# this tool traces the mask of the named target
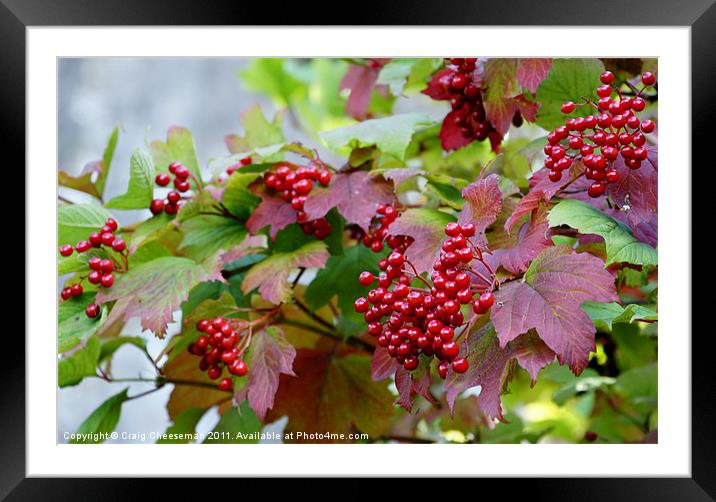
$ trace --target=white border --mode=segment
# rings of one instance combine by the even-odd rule
[[[591,476],[689,476],[691,471],[690,364],[691,341],[690,304],[690,116],[690,28],[682,28],[356,28],[29,28],[27,32],[27,86],[27,171],[32,189],[27,198],[29,263],[27,297],[27,476],[262,475],[368,475]],[[659,445],[289,445],[161,445],[102,445],[93,447],[56,444],[55,316],[56,294],[54,283],[56,256],[54,213],[56,196],[56,61],[56,57],[149,56],[423,56],[474,55],[485,56],[575,56],[623,57],[633,55],[659,57],[660,135],[669,140],[660,144],[660,276],[661,290],[659,371]],[[244,461],[236,462],[235,448],[244,448]],[[624,47],[635,47],[639,54],[624,54]],[[425,462],[400,461],[424,457]],[[450,460],[432,462],[431,457]]]

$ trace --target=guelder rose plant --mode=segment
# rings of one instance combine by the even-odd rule
[[[131,155],[128,192],[104,201],[104,187],[120,133],[114,129],[101,160],[89,164],[79,177],[60,171],[60,185],[95,196],[97,202],[59,204],[59,273],[65,278],[59,305],[59,387],[76,385],[86,378],[151,384],[149,391],[129,393],[129,387],[105,402],[80,425],[80,433],[114,430],[123,404],[172,384],[167,410],[172,421],[171,432],[190,435],[206,410],[217,406],[222,417],[214,430],[250,432],[288,415],[287,431],[363,432],[373,441],[415,437],[419,424],[468,416],[465,433],[507,424],[501,397],[522,369],[535,386],[543,374],[558,375],[568,399],[586,391],[597,402],[642,428],[639,406],[628,412],[632,398],[603,358],[628,375],[632,364],[652,364],[650,348],[632,334],[658,319],[649,304],[656,292],[657,196],[656,76],[650,71],[635,74],[617,65],[610,72],[600,60],[450,58],[445,60],[352,60],[334,99],[345,100],[346,115],[361,120],[320,134],[321,143],[346,157],[343,165],[329,165],[312,146],[284,140],[279,117],[269,122],[257,107],[242,114],[246,136],[226,136],[231,156],[212,159],[207,169],[200,169],[190,132],[179,126]],[[440,125],[419,114],[392,114],[385,102],[411,89],[450,106]],[[152,374],[133,377],[111,362],[115,351],[126,344],[146,354]],[[120,227],[115,211],[147,209],[148,219]],[[527,143],[509,138],[514,129],[546,130]],[[166,340],[159,355],[147,351],[148,335]],[[143,333],[127,334],[124,324],[138,317]],[[593,442],[601,436],[589,429],[583,438]],[[631,354],[627,344],[640,343],[638,355]]]

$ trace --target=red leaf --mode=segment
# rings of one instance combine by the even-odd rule
[[[368,231],[371,220],[375,214],[377,207],[384,204],[391,204],[395,199],[391,184],[367,171],[359,170],[351,172],[335,174],[328,187],[315,187],[304,203],[304,210],[311,220],[323,217],[335,206],[339,212],[348,222],[357,224],[366,231]]]
[[[462,190],[462,195],[466,202],[458,218],[458,223],[462,225],[469,223],[475,224],[476,229],[476,235],[484,234],[485,229],[495,221],[500,212],[502,205],[502,194],[499,187],[499,179],[496,174],[492,174],[484,178],[479,179]]]
[[[489,324],[478,331],[469,333],[461,351],[467,358],[470,364],[467,372],[460,374],[450,371],[445,382],[445,395],[451,411],[458,395],[471,387],[480,386],[479,403],[482,410],[488,415],[503,420],[500,399],[501,392],[509,380],[512,361],[516,360],[530,375],[534,383],[540,369],[554,360],[554,353],[536,336],[530,333],[522,335],[501,348],[494,328]]]
[[[390,227],[390,234],[395,235],[402,235],[412,237],[413,241],[407,249],[405,253],[406,258],[411,262],[419,273],[431,271],[437,253],[439,252],[441,243],[446,237],[444,230],[446,224],[455,219],[446,213],[434,209],[422,208],[413,208],[405,211]]]
[[[519,202],[509,218],[505,221],[504,228],[507,232],[510,232],[517,221],[522,217],[530,213],[539,206],[541,202],[549,202],[550,197],[548,197],[541,189],[531,189]]]
[[[296,212],[289,204],[279,197],[262,192],[258,194],[262,198],[261,202],[246,222],[246,228],[253,234],[257,233],[261,229],[266,226],[270,226],[270,237],[274,239],[279,231],[289,225],[296,222]]]
[[[293,433],[293,441],[317,443],[334,442],[349,442],[346,438],[314,438],[298,437],[297,433],[323,433],[348,434],[357,430],[375,438],[387,434],[390,429],[390,420],[393,414],[393,397],[387,387],[387,382],[373,382],[370,377],[370,357],[366,354],[351,353],[346,355],[336,354],[332,351],[322,351],[310,349],[298,349],[293,366],[296,378],[282,375],[273,408],[268,412],[266,421],[270,422],[284,416],[290,417],[284,432]]]
[[[245,399],[248,399],[249,404],[259,418],[263,421],[268,410],[273,407],[274,398],[278,388],[280,374],[295,376],[292,366],[296,353],[295,348],[285,340],[283,333],[278,327],[272,326],[253,335],[246,360],[250,368],[245,386],[235,389],[234,398],[238,404]]]
[[[371,362],[371,378],[376,381],[382,380],[390,376],[394,375],[399,366],[395,358],[391,357],[388,353],[386,348],[378,346],[374,351]]]
[[[465,136],[460,128],[457,124],[457,118],[462,116],[465,117],[469,113],[469,109],[463,108],[448,113],[442,123],[439,135],[441,142],[442,148],[447,151],[452,150],[456,150],[469,144],[475,139],[471,136]]]
[[[413,400],[413,396],[420,395],[433,404],[436,402],[430,391],[431,378],[429,366],[423,367],[411,372],[399,365],[395,374],[395,383],[399,393],[399,399],[395,402],[409,412],[412,412]]]
[[[452,77],[456,72],[448,67],[434,74],[427,87],[427,88],[421,92],[435,100],[449,100],[452,96],[449,85]]]
[[[533,93],[535,93],[540,84],[547,76],[552,66],[552,60],[548,58],[522,58],[518,59],[516,76],[520,85],[528,89]]]
[[[501,287],[495,294],[496,303],[492,310],[491,317],[496,329],[502,347],[534,327],[540,337],[557,355],[561,363],[566,362],[577,375],[587,366],[590,351],[595,350],[594,341],[595,328],[591,320],[580,307],[586,301],[619,301],[614,284],[614,277],[605,269],[602,260],[586,253],[577,254],[568,246],[558,246],[545,249],[532,263],[525,275],[524,282],[511,282]]]
[[[648,160],[644,161],[639,169],[631,170],[625,165],[621,157],[615,162],[614,167],[620,174],[620,181],[608,185],[608,193],[612,200],[621,208],[627,223],[633,229],[644,223],[649,223],[656,217],[658,210],[658,152],[657,147],[650,147]]]
[[[526,270],[531,262],[539,253],[552,244],[549,234],[549,224],[547,220],[548,206],[542,203],[533,212],[530,220],[523,223],[518,233],[498,242],[493,238],[490,242],[497,249],[492,253],[499,261],[501,266],[513,274],[518,274]]]
[[[368,108],[370,104],[373,88],[380,72],[380,67],[350,65],[340,85],[340,89],[350,89],[350,93],[346,105],[346,109],[347,113],[357,120],[364,120],[367,116]]]

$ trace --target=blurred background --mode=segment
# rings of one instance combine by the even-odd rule
[[[210,159],[230,154],[224,139],[227,134],[244,134],[240,114],[257,104],[270,122],[279,112],[284,137],[318,149],[322,158],[338,167],[346,160],[321,147],[316,133],[355,122],[346,112],[346,91],[340,92],[340,82],[352,66],[349,60],[271,60],[212,58],[97,58],[89,59],[65,58],[58,61],[59,86],[58,91],[58,169],[78,176],[87,163],[100,158],[113,127],[120,126],[119,140],[105,190],[105,201],[126,191],[131,151],[156,139],[164,140],[169,126],[187,127],[193,134],[199,163],[205,170]],[[652,339],[646,342],[635,325],[625,325],[611,335],[622,340],[637,340],[635,361],[626,362],[621,369],[645,365],[646,369],[619,383],[590,368],[578,379],[565,368],[552,365],[543,371],[534,389],[525,372],[518,372],[503,402],[509,423],[482,429],[481,442],[509,443],[540,440],[573,442],[582,440],[587,429],[599,431],[600,440],[611,442],[639,441],[656,426],[656,362],[656,326],[647,330]],[[67,442],[63,434],[73,432],[98,405],[128,384],[108,383],[96,378],[86,378],[78,385],[58,390],[58,442]],[[171,423],[164,407],[173,387],[169,385],[143,399],[126,402],[116,432],[163,432]],[[369,109],[378,115],[385,113],[423,112],[440,123],[450,108],[446,101],[435,101],[419,93],[425,82],[407,82],[404,91],[387,99],[374,91]],[[547,133],[536,125],[510,128],[502,147],[513,163],[519,157],[524,185],[531,171],[541,166],[539,157],[522,160],[521,148]],[[114,355],[113,364],[122,370],[122,378],[151,377],[155,373],[143,353],[126,344]],[[461,442],[467,439],[451,429],[461,429],[459,410],[454,418],[443,416],[418,428],[422,435]],[[641,399],[636,410],[648,423],[636,418],[632,410],[624,412],[597,392],[617,382]],[[150,217],[149,211],[117,211],[113,212],[122,226]],[[494,157],[487,142],[471,144],[469,155],[482,163]],[[210,431],[218,420],[218,412],[206,412],[196,429],[200,434]],[[610,339],[599,343],[594,366],[614,364],[605,351]],[[87,194],[62,188],[59,193],[78,203],[92,200]],[[148,335],[148,350],[151,355],[159,354],[167,342]],[[126,324],[123,334],[133,336],[142,334],[137,319]],[[152,388],[145,383],[130,384],[130,395]],[[178,331],[179,323],[170,325],[167,338]],[[464,414],[470,415],[471,398],[465,400]],[[281,430],[286,418],[267,427]],[[456,164],[462,163],[458,152],[452,157]],[[130,442],[155,442],[139,437]]]

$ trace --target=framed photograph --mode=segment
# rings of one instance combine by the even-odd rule
[[[121,13],[106,2],[4,2],[0,9],[3,43],[3,130],[26,173],[26,342],[23,355],[7,363],[1,494],[10,500],[75,498],[80,486],[123,498],[142,487],[122,477],[421,477],[540,478],[514,480],[542,500],[712,500],[716,496],[713,385],[706,360],[714,349],[710,336],[692,329],[692,153],[705,148],[712,98],[715,7],[708,2],[641,6],[509,2],[509,7],[465,5],[434,13],[427,7],[406,25],[403,5],[361,10],[351,26],[255,26],[259,10],[188,3],[167,22],[165,2],[126,2]]]

